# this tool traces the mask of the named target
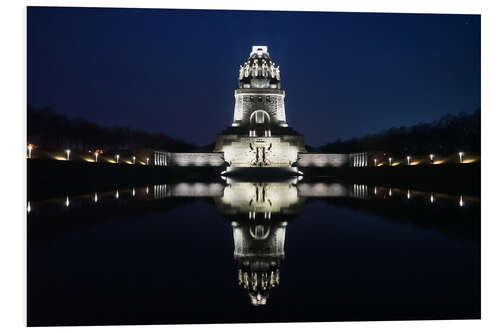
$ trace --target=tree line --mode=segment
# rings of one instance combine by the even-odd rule
[[[144,131],[136,130],[125,127],[114,127],[110,128],[101,126],[91,121],[77,118],[71,119],[64,115],[56,112],[51,107],[44,107],[38,108],[28,105],[27,112],[27,129],[28,143],[50,150],[70,149],[84,151],[91,150],[118,151],[122,150],[155,149],[175,152],[186,151],[190,151],[196,149],[197,145],[181,140],[172,138],[162,133],[152,133]]]
[[[50,150],[70,149],[83,151],[100,149],[106,151],[152,149],[176,152],[205,151],[213,149],[213,143],[203,147],[181,140],[173,138],[163,133],[152,133],[145,131],[131,129],[127,127],[103,127],[91,121],[77,118],[71,119],[64,115],[56,112],[50,107],[38,108],[28,105],[27,114],[27,126],[28,142]],[[430,153],[443,154],[450,154],[462,151],[473,153],[480,153],[480,108],[471,113],[462,113],[455,115],[448,114],[436,121],[407,127],[394,127],[376,134],[344,140],[339,140],[317,147],[306,146],[309,152],[344,153],[366,151],[377,151],[395,154],[425,155]]]
[[[480,139],[481,135],[480,126],[480,108],[471,113],[462,113],[455,115],[448,114],[436,121],[428,123],[423,123],[407,127],[394,127],[382,132],[357,138],[353,138],[345,140],[340,140],[315,148],[310,147],[312,151],[337,153],[368,151],[376,151],[385,152],[393,154],[401,154],[424,155],[431,153],[442,154],[451,154],[459,151],[463,151],[471,153],[480,153]]]

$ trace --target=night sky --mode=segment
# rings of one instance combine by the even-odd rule
[[[217,133],[232,123],[235,90],[239,66],[248,58],[252,45],[267,45],[272,59],[280,66],[283,87],[286,92],[285,105],[288,124],[303,134],[307,144],[317,145],[333,141],[377,132],[391,127],[408,125],[435,120],[447,113],[471,112],[480,106],[480,15],[430,15],[237,11],[218,11],[28,7],[28,103],[34,106],[48,106],[71,117],[82,117],[106,126],[128,126],[132,128],[164,133],[202,145],[213,142]]]

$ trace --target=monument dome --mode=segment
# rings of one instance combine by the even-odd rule
[[[280,77],[280,69],[271,59],[267,50],[267,46],[253,46],[249,57],[244,64],[240,66],[238,81],[238,88],[266,88],[279,89],[281,88]]]

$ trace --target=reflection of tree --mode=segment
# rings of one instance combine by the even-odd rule
[[[390,153],[408,153],[418,155],[425,155],[431,152],[442,154],[448,154],[455,153],[460,150],[478,153],[480,152],[480,109],[470,114],[462,113],[456,115],[451,115],[447,114],[437,121],[408,127],[392,128],[380,133],[359,138],[355,138],[347,140],[338,140],[320,147],[317,149],[327,152],[383,151]]]

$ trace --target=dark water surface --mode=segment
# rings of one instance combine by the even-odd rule
[[[28,202],[28,325],[58,325],[204,323],[427,319],[480,318],[480,202],[478,198],[354,184],[254,183],[160,185],[32,202]]]

